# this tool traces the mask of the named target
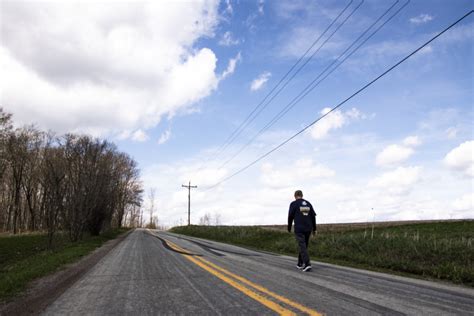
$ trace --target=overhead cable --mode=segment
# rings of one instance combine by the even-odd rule
[[[272,126],[305,97],[308,93],[312,91],[343,63],[363,45],[371,38],[385,25],[404,8],[405,8],[411,0],[408,0],[383,23],[377,28],[337,65],[331,69],[341,58],[386,15],[390,12],[395,5],[400,1],[397,0],[378,18],[355,40],[331,63],[314,79],[295,97],[261,129],[235,153],[222,164],[219,167],[220,170],[222,168],[239,155],[263,133],[269,129]],[[327,73],[322,79],[318,81],[326,72]]]
[[[282,147],[302,133],[336,110],[350,100],[359,94],[380,79],[403,63],[450,29],[466,18],[474,12],[474,10],[470,11],[437,34],[409,54],[393,65],[359,89],[352,94],[341,102],[332,108],[327,112],[319,117],[290,137],[285,140],[284,141],[242,168],[232,174],[221,180],[214,185],[207,188],[207,190],[211,189],[219,185],[244,171],[277,150]]]
[[[328,39],[321,45],[311,55],[293,74],[288,80],[287,78],[292,72],[303,60],[314,47],[340,18],[347,10],[354,1],[355,0],[351,0],[339,13],[334,19],[318,37],[299,58],[296,62],[277,83],[255,107],[226,140],[213,154],[208,156],[204,163],[200,166],[196,172],[202,169],[207,162],[213,157],[215,159],[236,139],[245,128],[249,124],[260,114],[263,108],[259,111],[258,111],[264,104],[264,109],[272,101],[266,102],[266,101],[279,86],[287,79],[283,87],[278,90],[277,94],[297,75],[325,44],[328,40]],[[358,9],[365,0],[362,0],[355,9]],[[354,14],[354,9],[353,11],[350,15]],[[334,32],[329,38],[333,36],[335,32]]]

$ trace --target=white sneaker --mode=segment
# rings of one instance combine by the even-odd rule
[[[311,271],[312,268],[311,265],[309,265],[305,266],[302,270],[303,272],[307,272]]]
[[[305,267],[302,265],[297,265],[299,264],[296,265],[297,269],[301,270]]]

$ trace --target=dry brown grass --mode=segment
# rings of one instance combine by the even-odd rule
[[[354,223],[339,223],[321,224],[317,224],[318,232],[338,232],[372,228],[372,222],[358,222]],[[408,225],[415,224],[432,223],[453,222],[466,221],[464,220],[413,220],[411,221],[388,221],[374,222],[373,224],[375,228],[386,227],[391,227]],[[256,225],[256,227],[261,227],[266,229],[287,231],[287,225]]]

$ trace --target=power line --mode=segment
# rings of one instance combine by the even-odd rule
[[[258,112],[251,118],[247,121],[250,116],[246,119],[246,123],[240,131],[234,135],[234,136],[230,141],[227,146],[231,144],[241,133],[246,126],[254,121],[257,116],[267,107],[294,78],[312,59],[325,45],[337,32],[347,21],[361,6],[365,2],[362,0],[352,11],[337,27],[325,40],[313,53],[297,70],[283,85],[267,102],[259,104],[259,107],[255,108],[255,110],[251,113],[254,113],[258,108]],[[329,29],[330,25],[326,30],[320,37],[325,34],[325,32]],[[259,108],[261,104],[263,107]],[[336,18],[337,20],[340,15]],[[314,46],[313,44],[310,49]],[[346,7],[343,11],[345,11]],[[274,89],[271,90],[274,91]]]
[[[381,74],[366,84],[344,100],[334,107],[329,111],[315,120],[293,135],[269,151],[259,157],[239,170],[210,187],[207,190],[211,189],[239,174],[263,159],[283,146],[305,131],[309,128],[334,111],[343,105],[348,101],[363,91],[397,67],[422,49],[428,45],[447,31],[456,25],[474,12],[472,9],[463,16],[440,32],[436,35],[413,51],[402,59],[389,68]]]
[[[235,153],[221,165],[219,166],[219,170],[234,159],[241,153],[263,133],[276,123],[280,119],[309,93],[313,90],[353,54],[368,40],[372,37],[395,16],[404,8],[405,8],[411,0],[408,0],[382,24],[358,46],[320,80],[316,82],[327,71],[335,64],[368,32],[400,1],[396,0],[382,15],[378,18],[355,40],[330,64],[312,81],[277,114],[272,119],[272,120],[261,129],[246,143]]]
[[[329,30],[334,25],[355,0],[351,0],[336,17],[307,49],[304,53],[271,90],[266,95],[231,134],[224,143],[224,144],[220,146],[212,156],[215,158],[221,154],[240,134],[246,126],[252,122],[271,101],[275,96],[270,101],[266,103],[263,109],[261,109],[256,115],[255,113],[265,102],[271,95],[290,74]],[[281,89],[276,93],[278,94],[302,69],[316,54],[324,45],[328,41],[326,40],[297,70],[287,81]],[[211,159],[211,154],[197,171],[201,170],[206,163]],[[357,8],[365,1],[362,0]],[[355,12],[353,11],[351,15]],[[334,33],[330,36],[334,35]]]

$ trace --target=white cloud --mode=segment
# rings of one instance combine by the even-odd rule
[[[236,66],[239,61],[241,61],[241,53],[239,52],[235,57],[229,60],[228,66],[224,72],[222,73],[221,78],[223,79],[230,75],[234,73]]]
[[[224,33],[218,43],[219,45],[224,46],[232,46],[237,45],[241,42],[238,39],[234,39],[231,32],[228,31]]]
[[[419,137],[415,135],[416,136],[408,136],[402,141],[402,145],[394,144],[389,145],[382,150],[376,157],[376,165],[380,167],[392,167],[397,165],[405,161],[415,153],[413,148],[418,146],[422,143]]]
[[[413,185],[417,183],[420,179],[421,167],[417,166],[413,167],[398,167],[397,169],[383,173],[383,174],[369,181],[368,186],[374,188],[381,189],[381,190],[395,194],[401,194],[405,193],[411,189]]]
[[[357,109],[355,108],[351,108],[350,110],[345,112],[346,116],[350,117],[349,118],[357,120],[358,119],[366,119],[367,117],[366,115],[361,112]]]
[[[159,146],[160,145],[165,143],[170,139],[171,135],[171,131],[169,129],[167,130],[163,133],[161,135],[158,141]]]
[[[225,3],[226,3],[226,7],[225,12],[229,14],[230,15],[234,14],[233,13],[233,8],[231,4],[231,1],[230,0],[226,0]]]
[[[281,57],[300,58],[307,50],[310,44],[307,39],[316,39],[314,34],[321,34],[324,29],[323,27],[319,28],[315,26],[314,22],[307,26],[297,26],[289,30],[281,37],[278,52]],[[333,57],[345,43],[342,41],[330,41],[320,48],[320,45],[318,45],[310,51],[310,55],[314,53],[316,49],[320,49],[316,56],[319,58],[324,58],[329,56]]]
[[[271,188],[294,187],[306,182],[312,182],[327,178],[333,177],[336,173],[329,168],[321,164],[314,164],[312,159],[307,158],[303,158],[290,163],[290,166],[281,166],[275,167],[275,165],[271,163],[264,163],[261,168],[261,182],[267,187]]]
[[[271,76],[271,73],[269,72],[265,72],[261,74],[258,77],[252,81],[250,88],[251,91],[256,91],[260,89],[264,86]]]
[[[408,146],[415,147],[420,145],[421,143],[421,141],[418,136],[407,136],[403,141],[403,145]]]
[[[355,108],[353,108],[345,112],[337,110],[332,112],[318,122],[309,130],[311,135],[315,139],[321,139],[326,137],[331,130],[338,129],[352,121],[362,119],[368,118],[358,110]],[[323,115],[327,114],[330,110],[330,108],[324,108],[319,114]]]
[[[311,129],[311,134],[313,138],[318,139],[324,138],[328,134],[331,129],[337,129],[341,127],[346,123],[346,119],[342,111],[336,110],[325,117],[320,121],[315,124]],[[324,108],[319,114],[323,115],[327,114],[330,110],[330,108]]]
[[[423,24],[428,22],[432,20],[433,20],[433,16],[432,16],[428,14],[421,14],[415,17],[410,18],[410,20],[409,21],[414,24]]]
[[[0,78],[2,89],[1,102],[7,111],[12,112],[19,123],[37,123],[40,127],[59,131],[86,131],[101,135],[113,133],[118,135],[127,130],[147,129],[159,123],[162,116],[184,111],[197,101],[211,94],[222,80],[235,70],[235,61],[231,60],[228,69],[220,76],[216,74],[217,58],[211,49],[193,47],[200,38],[214,36],[214,31],[219,22],[217,1],[210,0],[202,2],[114,2],[112,11],[108,2],[25,2],[19,1],[2,3],[0,56],[2,71]],[[29,87],[28,93],[24,93],[24,87]]]
[[[418,56],[426,54],[429,54],[433,52],[433,47],[431,45],[427,45],[429,46],[426,46],[419,51],[417,52]]]
[[[377,155],[376,160],[376,166],[392,166],[400,163],[408,159],[414,152],[413,148],[399,145],[393,144],[388,146],[381,152]]]
[[[457,147],[453,149],[446,155],[444,159],[444,163],[450,168],[454,170],[458,171],[469,177],[474,177],[474,140],[470,140],[472,141],[467,141],[461,144]]]
[[[345,142],[342,137],[330,142],[332,146],[325,146],[315,153],[310,146],[303,146],[312,135],[306,135],[306,139],[297,140],[262,162],[228,181],[210,190],[206,189],[242,167],[241,162],[250,161],[259,152],[259,148],[250,148],[250,152],[246,152],[239,162],[232,163],[220,170],[215,167],[219,163],[211,161],[202,169],[203,156],[207,156],[213,149],[187,159],[179,158],[175,161],[143,170],[144,180],[147,187],[158,187],[159,215],[163,223],[176,226],[180,220],[185,221],[187,212],[187,191],[181,188],[181,184],[187,184],[190,179],[198,188],[192,191],[192,222],[197,223],[200,217],[207,213],[213,214],[217,212],[222,215],[222,223],[228,225],[246,225],[285,224],[288,205],[292,200],[293,190],[302,189],[306,198],[315,205],[319,223],[344,222],[363,222],[372,219],[372,207],[376,213],[376,220],[410,220],[460,218],[472,217],[469,212],[457,209],[458,204],[453,204],[459,196],[456,190],[466,186],[466,179],[449,175],[449,171],[429,163],[424,166],[406,166],[379,173],[370,163],[374,148],[380,148],[376,138],[364,137],[366,149],[359,153],[361,143]],[[274,143],[275,139],[262,139],[262,146]],[[347,160],[343,157],[356,157]]]
[[[265,0],[258,0],[258,11],[260,15],[263,15],[264,13],[264,4]]]
[[[471,212],[469,217],[473,218],[474,216],[474,192],[470,192],[472,193],[465,194],[459,198],[455,199],[453,203],[452,204],[453,209],[457,211],[467,211]]]
[[[131,137],[132,140],[140,142],[144,142],[149,139],[149,136],[141,129],[139,129],[133,133]]]

